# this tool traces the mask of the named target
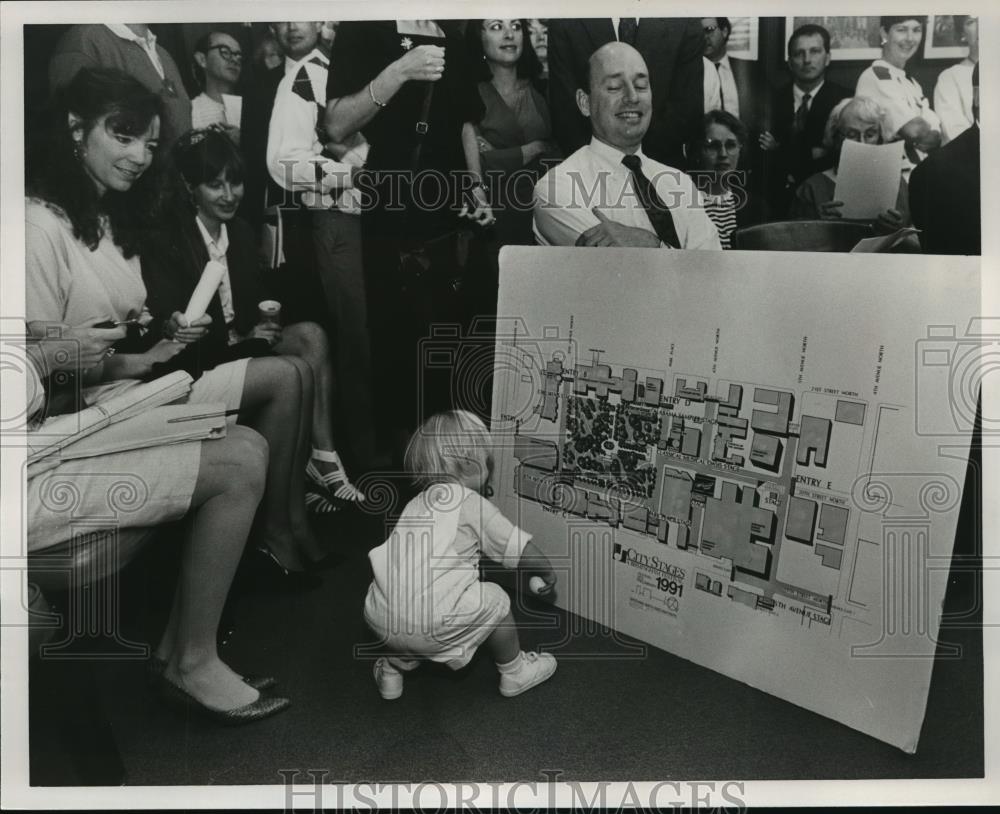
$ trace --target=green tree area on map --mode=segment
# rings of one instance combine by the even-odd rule
[[[610,403],[608,399],[571,396],[566,399],[566,438],[563,444],[562,469],[580,479],[604,487],[625,486],[638,496],[652,497],[656,482],[656,470],[648,450],[655,446],[660,436],[660,418],[658,410],[640,405]]]

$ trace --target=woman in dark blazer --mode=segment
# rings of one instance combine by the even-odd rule
[[[328,343],[323,328],[312,322],[300,322],[282,327],[279,321],[263,318],[257,306],[268,296],[260,271],[260,260],[252,229],[235,214],[243,198],[244,167],[240,151],[222,131],[212,129],[189,132],[173,149],[175,195],[167,195],[171,201],[162,227],[149,235],[142,256],[142,271],[148,294],[148,306],[155,317],[184,311],[208,261],[212,260],[225,265],[227,271],[207,310],[213,321],[207,335],[198,343],[200,368],[208,369],[219,359],[240,352],[237,347],[248,340],[264,340],[274,353],[300,357],[310,369],[314,383],[312,438],[313,447],[306,475],[324,491],[307,493],[307,505],[316,512],[327,513],[339,507],[336,501],[361,502],[365,496],[349,482],[334,445],[331,423],[332,376]]]

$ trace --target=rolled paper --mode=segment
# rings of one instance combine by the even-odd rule
[[[212,298],[218,289],[226,270],[222,264],[214,260],[210,260],[205,267],[198,283],[188,302],[184,315],[188,323],[198,319],[204,315]]]

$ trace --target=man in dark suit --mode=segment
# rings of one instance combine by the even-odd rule
[[[707,17],[700,20],[702,26],[704,75],[703,82],[704,99],[703,106],[704,112],[715,109],[725,110],[740,119],[753,131],[760,129],[761,116],[760,91],[763,86],[759,62],[740,59],[728,55],[728,44],[731,33],[731,23],[727,17]]]
[[[768,180],[768,195],[773,212],[780,217],[785,215],[795,190],[806,178],[831,166],[832,158],[823,146],[824,129],[830,112],[839,101],[852,95],[849,90],[826,79],[825,73],[830,61],[830,34],[822,25],[806,24],[795,30],[788,41],[788,66],[794,81],[776,91],[771,108],[771,126],[760,135],[759,146],[766,153],[765,170]]]
[[[259,234],[265,218],[265,209],[270,205],[277,205],[287,197],[284,192],[271,178],[267,169],[266,156],[269,125],[278,86],[285,73],[283,61],[282,64],[262,72],[252,71],[245,89],[240,122],[241,138],[241,148],[246,165],[245,194],[239,213]]]
[[[684,167],[683,146],[700,130],[702,110],[702,35],[698,18],[622,18],[618,20],[606,19],[551,19],[548,33],[549,95],[554,135],[564,155],[569,155],[591,141],[591,124],[580,112],[576,103],[577,89],[589,90],[587,68],[590,57],[601,45],[618,40],[633,46],[640,52],[648,68],[653,95],[651,124],[642,145],[644,151],[649,157],[673,167]]]
[[[913,169],[909,181],[909,204],[914,225],[922,230],[919,236],[923,252],[929,254],[981,255],[981,198],[980,175],[979,84],[979,67],[978,62],[972,72],[973,94],[972,110],[975,123],[946,145],[933,152]]]

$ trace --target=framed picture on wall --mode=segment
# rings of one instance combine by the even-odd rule
[[[930,59],[946,58],[950,59],[963,58],[968,55],[968,47],[965,37],[965,23],[970,19],[970,15],[928,15],[927,30],[924,39],[924,57]]]
[[[879,25],[880,18],[876,16],[834,16],[830,17],[814,16],[785,17],[786,44],[788,38],[796,28],[807,23],[813,23],[823,26],[831,33],[831,59],[836,60],[872,60],[881,57]]]
[[[758,60],[758,43],[759,19],[755,17],[730,17],[731,31],[727,46],[727,54],[736,58],[751,60]]]

